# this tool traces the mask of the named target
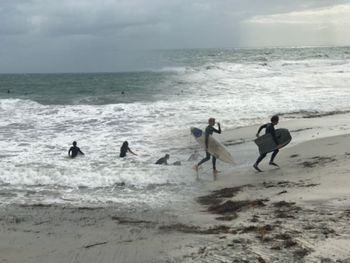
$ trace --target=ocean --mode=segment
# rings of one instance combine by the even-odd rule
[[[209,180],[197,182],[192,170],[193,162],[187,161],[189,156],[196,150],[196,144],[189,134],[189,127],[194,126],[205,128],[208,117],[215,117],[222,125],[224,129],[228,129],[267,122],[272,114],[282,114],[285,118],[303,113],[326,113],[350,110],[350,47],[323,48],[310,47],[306,48],[228,49],[171,50],[154,52],[157,62],[137,71],[110,73],[21,74],[0,74],[0,81],[0,201],[1,205],[12,204],[42,203],[47,204],[57,203],[87,206],[113,204],[130,209],[147,206],[151,208],[174,206],[190,199],[204,189],[206,184],[210,184],[210,164],[206,165]],[[86,155],[72,160],[67,157],[67,153],[74,140]],[[158,166],[153,164],[166,153],[170,154],[170,163],[181,160],[182,166]],[[137,156],[129,155],[123,159],[119,158],[120,145],[126,140]]]

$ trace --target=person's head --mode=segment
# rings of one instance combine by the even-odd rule
[[[122,147],[128,147],[128,141],[124,141],[122,145]]]
[[[169,153],[168,155],[167,153],[165,156],[166,159],[169,159],[170,157]]]
[[[73,146],[76,146],[77,144],[77,142],[75,141],[73,141]]]
[[[215,118],[209,118],[208,120],[208,124],[212,126],[215,125]]]
[[[277,115],[275,115],[271,117],[271,122],[272,124],[277,125],[279,121],[279,116]]]

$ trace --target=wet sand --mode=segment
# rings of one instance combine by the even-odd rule
[[[285,122],[281,121],[280,126],[292,130],[293,142],[281,151],[276,161],[282,168],[270,167],[266,158],[261,165],[262,173],[255,172],[251,166],[257,156],[256,146],[251,142],[258,127],[245,127],[225,132],[220,138],[234,154],[240,165],[232,168],[219,162],[222,171],[216,181],[210,182],[208,194],[198,197],[183,210],[122,212],[114,205],[107,205],[103,207],[77,207],[62,205],[9,205],[0,209],[0,262],[51,262],[243,262],[350,262],[350,229],[348,225],[350,218],[350,128],[347,122],[350,117],[349,113],[315,118],[301,118]],[[200,171],[199,181],[211,181],[211,176]]]

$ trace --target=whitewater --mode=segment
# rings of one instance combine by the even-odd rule
[[[107,73],[33,74],[0,74],[0,163],[0,193],[2,204],[21,203],[63,203],[93,205],[112,203],[128,206],[147,205],[155,207],[183,201],[200,191],[207,182],[197,183],[191,168],[193,164],[188,158],[198,147],[188,131],[191,126],[205,128],[208,117],[214,117],[221,123],[224,130],[267,122],[272,114],[281,114],[281,120],[298,117],[302,114],[318,114],[350,111],[350,48],[332,48],[193,50],[161,51],[162,61],[157,67],[131,72]],[[67,152],[73,141],[77,141],[85,156],[72,160],[67,157]],[[170,154],[170,163],[181,160],[182,166],[158,166],[153,163],[166,153]],[[124,159],[119,158],[119,148],[126,139],[137,156],[130,155]]]

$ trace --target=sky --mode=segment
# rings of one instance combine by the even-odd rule
[[[145,55],[147,50],[195,48],[273,47],[278,46],[350,46],[350,0],[235,0],[58,0],[0,0],[0,73],[33,72],[73,72],[118,71],[133,69],[140,59],[150,59]]]

